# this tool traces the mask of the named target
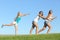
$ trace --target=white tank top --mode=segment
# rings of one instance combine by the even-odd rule
[[[40,18],[38,15],[34,20],[34,22],[38,22],[38,21]]]

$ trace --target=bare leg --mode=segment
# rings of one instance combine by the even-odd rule
[[[13,26],[15,24],[11,23],[9,24],[2,24],[2,26],[0,27],[7,26]]]
[[[36,27],[36,33],[38,36],[38,27]]]
[[[38,25],[35,21],[34,24],[36,27],[36,33],[38,36]]]
[[[45,25],[41,30],[38,31],[38,33],[39,33],[46,29]]]
[[[49,29],[48,28],[47,35],[49,33],[51,29],[51,25],[49,23],[47,24]]]
[[[42,29],[38,31],[38,33],[41,32],[46,29],[47,24],[46,23],[45,21],[44,24],[44,25]]]
[[[18,26],[17,25],[13,25],[15,26],[15,35],[17,35],[18,31]]]
[[[34,28],[31,28],[30,32],[30,36],[32,32]]]
[[[44,25],[42,29],[37,32],[39,33],[46,29],[46,25],[47,26],[45,22]]]

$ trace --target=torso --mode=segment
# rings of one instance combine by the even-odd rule
[[[38,22],[40,18],[38,15],[34,20],[34,22]]]
[[[50,17],[45,19],[45,21],[47,21],[51,22],[53,20],[51,19],[52,17],[51,15]]]
[[[16,21],[18,24],[21,19],[21,17],[19,15],[15,21]]]

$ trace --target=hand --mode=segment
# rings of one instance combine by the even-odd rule
[[[55,16],[52,20],[56,18]]]
[[[31,14],[25,14],[26,16]]]

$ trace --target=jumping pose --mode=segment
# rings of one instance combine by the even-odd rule
[[[18,30],[18,24],[21,19],[22,16],[26,16],[30,14],[23,14],[19,12],[18,13],[16,17],[12,23],[8,24],[2,24],[1,28],[2,27],[7,26],[13,26],[14,24],[15,30],[15,34],[17,34]]]

